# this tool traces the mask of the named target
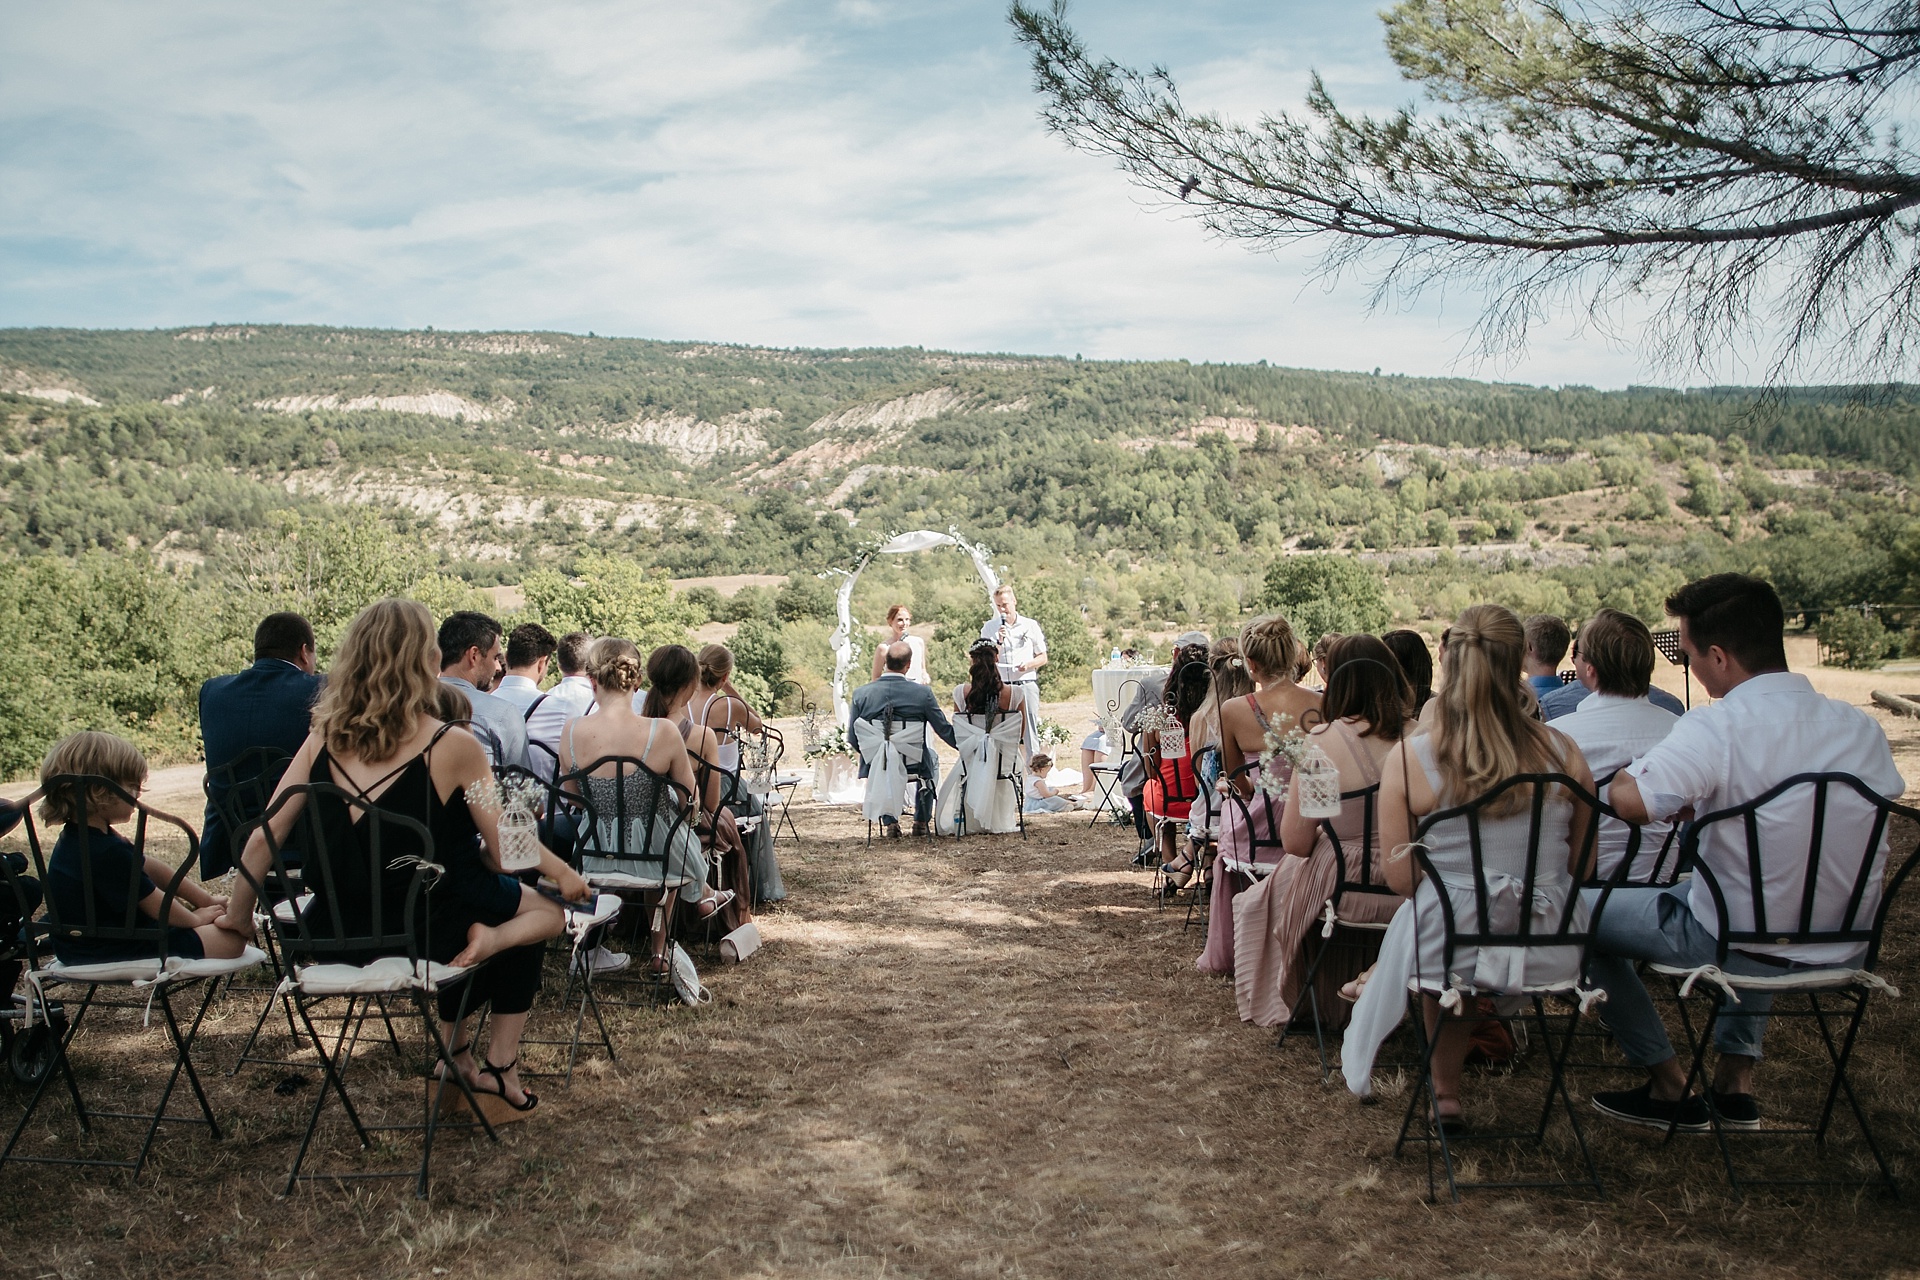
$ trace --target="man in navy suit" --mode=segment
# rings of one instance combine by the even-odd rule
[[[905,721],[924,721],[943,742],[957,747],[954,729],[929,688],[906,678],[912,659],[912,649],[901,641],[886,648],[885,670],[880,678],[853,691],[850,707],[850,723],[864,719],[879,723],[886,711],[891,710],[896,724]],[[926,834],[931,820],[938,779],[938,760],[930,741],[920,762],[910,769],[924,781],[916,790],[914,835]],[[899,837],[899,823],[881,819],[885,835]],[[865,758],[861,759],[859,777],[868,777],[869,764]]]
[[[280,612],[265,617],[255,631],[255,661],[248,670],[206,681],[199,694],[201,731],[209,778],[209,795],[200,848],[199,874],[202,879],[222,875],[233,866],[232,834],[224,811],[230,784],[237,780],[224,771],[251,748],[269,748],[293,756],[308,735],[312,707],[325,680],[316,671],[314,631],[308,621],[298,613]],[[235,814],[243,823],[258,817],[258,811]]]

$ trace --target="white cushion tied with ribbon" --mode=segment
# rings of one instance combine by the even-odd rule
[[[1013,776],[1019,763],[1023,726],[1020,717],[1011,715],[998,718],[990,733],[982,725],[983,717],[963,715],[954,718],[958,761],[940,789],[936,814],[936,831],[957,832],[962,811],[967,832],[1007,833],[1019,830],[1019,796],[1017,783],[1002,780]]]
[[[883,819],[897,821],[905,805],[910,772],[924,759],[926,726],[922,721],[896,723],[890,739],[881,725],[867,718],[853,722],[855,739],[861,758],[869,766],[863,813],[868,822]]]

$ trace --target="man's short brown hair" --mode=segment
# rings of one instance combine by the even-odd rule
[[[1649,694],[1655,659],[1655,648],[1648,627],[1638,618],[1618,610],[1603,607],[1581,629],[1578,656],[1594,668],[1597,692],[1635,699]]]
[[[1553,615],[1535,614],[1526,618],[1523,625],[1527,650],[1536,661],[1544,664],[1557,665],[1566,654],[1571,640],[1571,631],[1565,620]]]
[[[558,666],[563,675],[578,675],[584,672],[588,652],[595,638],[584,632],[574,631],[560,637],[557,649]]]

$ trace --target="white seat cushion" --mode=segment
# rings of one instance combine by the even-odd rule
[[[38,973],[41,981],[80,983],[121,983],[144,985],[156,981],[161,972],[160,962],[155,958],[108,961],[85,964],[66,964],[56,959],[43,966]]]
[[[563,904],[567,932],[578,941],[590,931],[608,923],[617,917],[623,904],[617,893],[598,893],[590,904]]]
[[[315,894],[305,893],[294,899],[284,899],[273,906],[271,914],[274,920],[280,924],[289,926],[295,923],[298,913],[304,912],[314,900]]]
[[[317,996],[390,992],[417,989],[433,992],[441,985],[464,977],[470,969],[421,961],[412,964],[403,956],[386,956],[364,965],[334,964],[309,965],[296,969],[295,980],[304,993]]]
[[[687,877],[643,877],[621,872],[588,873],[584,878],[595,888],[612,890],[616,892],[624,891],[678,889],[694,882]]]

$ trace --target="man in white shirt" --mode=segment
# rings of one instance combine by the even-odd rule
[[[1002,584],[992,594],[996,612],[981,628],[981,638],[991,641],[998,647],[997,666],[1002,679],[1016,690],[1022,698],[1028,758],[1038,750],[1039,700],[1036,672],[1048,662],[1045,636],[1037,621],[1018,614],[1016,593],[1011,586]]]
[[[517,708],[489,692],[501,676],[504,657],[500,624],[488,615],[472,611],[460,611],[448,616],[440,625],[438,636],[442,665],[441,682],[460,689],[470,701],[475,734],[493,766],[512,765],[524,768],[527,764],[527,740],[524,718]]]
[[[593,685],[584,672],[587,652],[594,638],[578,631],[565,634],[556,643],[555,658],[562,677],[558,684],[525,709],[526,731],[530,744],[540,744],[528,752],[532,770],[543,777],[550,776],[560,752],[562,730],[569,719],[586,714],[594,702]]]
[[[1680,639],[1694,675],[1717,702],[1684,715],[1666,739],[1620,773],[1612,787],[1612,806],[1629,822],[1698,816],[1747,802],[1798,773],[1848,773],[1882,796],[1895,797],[1905,791],[1883,730],[1859,708],[1818,694],[1804,677],[1787,671],[1781,603],[1769,584],[1745,575],[1719,574],[1686,585],[1666,601],[1667,611],[1680,619]],[[1591,974],[1609,995],[1603,1016],[1629,1060],[1648,1069],[1649,1082],[1635,1090],[1593,1095],[1598,1110],[1629,1123],[1697,1130],[1710,1125],[1707,1100],[1685,1096],[1687,1075],[1633,966],[1638,959],[1692,967],[1715,962],[1717,919],[1711,895],[1699,877],[1666,889],[1625,889],[1611,895],[1597,929]],[[1758,1128],[1761,1113],[1751,1091],[1771,997],[1746,990],[1736,1004],[1723,998],[1714,1036],[1719,1055],[1710,1103],[1725,1127]],[[1762,887],[1769,919],[1798,919],[1813,824],[1812,788],[1791,791],[1756,812],[1767,880]],[[1838,926],[1859,868],[1840,850],[1863,848],[1874,817],[1871,806],[1838,788],[1829,791],[1814,928]],[[1752,886],[1742,823],[1721,821],[1705,830],[1698,857],[1722,888],[1732,929],[1753,929]],[[1790,968],[1855,963],[1860,949],[1851,944],[1749,946],[1729,953],[1724,969],[1740,975],[1777,975]],[[1884,838],[1859,910],[1870,918],[1879,900],[1886,847]]]
[[[527,711],[541,696],[540,684],[544,680],[551,657],[558,644],[548,629],[536,623],[524,623],[514,628],[507,636],[505,652],[506,673],[492,691],[498,697],[514,705],[524,718]]]
[[[1586,623],[1572,649],[1574,665],[1581,685],[1591,692],[1576,711],[1559,719],[1553,726],[1567,734],[1581,750],[1597,783],[1604,781],[1663,741],[1678,723],[1680,717],[1650,702],[1649,694],[1656,653],[1649,629],[1637,618],[1614,609],[1601,609]],[[1613,816],[1602,816],[1597,837],[1597,874],[1602,880],[1612,875],[1624,856],[1630,837],[1629,826]],[[1672,828],[1669,822],[1650,822],[1642,828],[1642,845],[1627,879],[1645,883]],[[1601,798],[1606,800],[1610,786],[1601,788]]]

